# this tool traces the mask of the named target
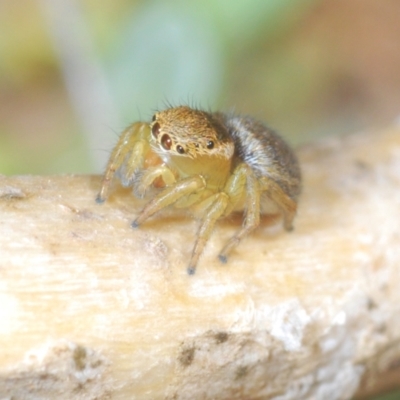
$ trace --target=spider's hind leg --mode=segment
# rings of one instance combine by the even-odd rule
[[[290,197],[282,188],[278,183],[271,179],[264,177],[261,183],[262,185],[262,190],[264,191],[271,201],[273,201],[280,210],[283,216],[283,224],[286,231],[293,231],[293,221],[297,211],[297,202]]]

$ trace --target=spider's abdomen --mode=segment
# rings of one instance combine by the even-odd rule
[[[235,152],[234,157],[237,158],[236,162],[244,162],[250,166],[259,178],[267,177],[278,183],[288,196],[296,201],[301,191],[301,175],[299,165],[295,154],[286,142],[276,133],[260,122],[250,117],[244,116],[233,116],[225,114],[219,114],[220,117],[224,119],[225,124],[235,144]]]

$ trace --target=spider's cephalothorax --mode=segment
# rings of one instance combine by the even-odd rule
[[[211,113],[190,108],[185,105],[159,112],[154,115],[151,123],[137,122],[128,127],[122,134],[110,157],[97,201],[102,203],[107,197],[111,181],[117,171],[123,185],[133,186],[135,195],[143,197],[150,186],[157,186],[159,191],[147,204],[131,226],[137,227],[155,213],[172,204],[178,207],[190,207],[202,212],[202,219],[188,268],[189,275],[194,273],[200,256],[210,236],[216,221],[236,210],[245,210],[244,224],[219,253],[219,259],[226,263],[228,254],[240,241],[258,226],[261,213],[281,212],[283,216],[285,228],[291,231],[301,187],[301,175],[297,160],[293,152],[281,137],[256,120],[248,117],[219,113]]]

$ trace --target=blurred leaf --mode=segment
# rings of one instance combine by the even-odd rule
[[[204,9],[209,10],[208,14],[215,19],[217,25],[225,36],[230,39],[230,44],[237,48],[251,41],[256,40],[261,33],[264,38],[270,35],[275,36],[292,24],[294,20],[299,19],[303,14],[309,10],[309,7],[320,0],[237,0],[233,1],[229,0],[206,0],[198,3],[202,4]]]
[[[162,101],[174,104],[183,103],[199,103],[203,106],[213,104],[221,89],[223,75],[222,68],[223,58],[218,37],[212,25],[199,17],[190,6],[182,7],[176,2],[149,2],[144,4],[142,9],[129,16],[121,33],[120,43],[116,44],[117,50],[113,57],[110,69],[111,86],[114,90],[125,118],[133,119],[138,104],[143,111],[150,112],[156,107],[161,107],[165,106]]]

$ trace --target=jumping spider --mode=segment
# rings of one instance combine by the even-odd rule
[[[261,123],[247,116],[239,116],[217,112],[211,113],[183,106],[156,112],[151,123],[137,122],[129,126],[122,134],[110,157],[97,200],[100,204],[107,198],[111,182],[117,172],[123,186],[133,186],[136,197],[143,197],[150,186],[156,186],[160,188],[133,222],[132,227],[137,228],[151,216],[169,205],[181,208],[189,207],[203,213],[187,272],[194,275],[200,257],[218,219],[238,210],[244,210],[244,224],[219,253],[219,260],[225,263],[233,248],[259,225],[260,214],[281,212],[286,230],[291,231],[301,187],[301,174],[296,156],[282,138]]]

